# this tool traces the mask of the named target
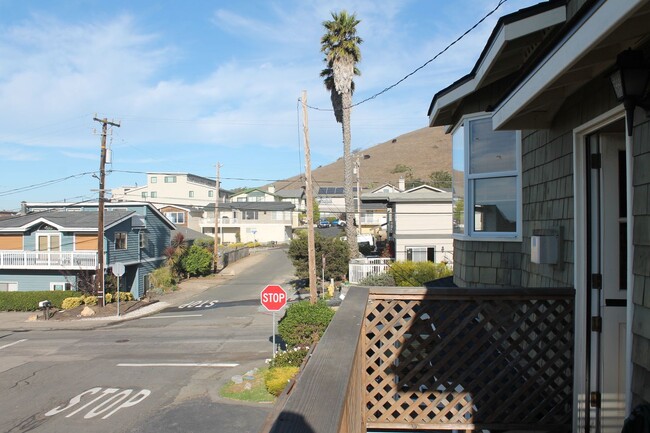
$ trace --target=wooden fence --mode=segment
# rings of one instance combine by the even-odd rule
[[[373,288],[353,287],[350,291],[273,425],[272,432],[363,432],[369,430],[500,430],[571,431],[573,406],[574,294],[573,289],[545,289]]]

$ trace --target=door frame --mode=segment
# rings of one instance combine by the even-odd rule
[[[575,347],[574,370],[574,406],[573,425],[577,427],[584,411],[584,404],[589,404],[585,395],[586,367],[586,345],[581,342],[587,331],[587,292],[590,288],[587,278],[587,247],[590,235],[586,222],[588,213],[587,186],[587,154],[586,150],[587,136],[598,131],[605,126],[626,117],[624,107],[620,105],[573,129],[573,145],[574,229],[574,286],[576,291],[575,308]],[[627,252],[628,256],[627,271],[626,350],[625,360],[627,368],[625,389],[626,413],[631,411],[631,367],[632,327],[633,263],[633,187],[632,140],[626,132],[625,139],[627,177],[626,182],[627,206]]]

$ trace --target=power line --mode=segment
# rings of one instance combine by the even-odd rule
[[[417,68],[393,84],[376,93],[371,96],[364,99],[347,107],[343,107],[343,109],[349,109],[358,106],[376,98],[394,88],[424,68],[429,64],[434,61],[471,32],[499,9],[502,5],[509,0],[499,0],[499,2],[495,7],[472,26],[444,48],[433,57]],[[319,111],[335,111],[331,108],[321,108],[307,105],[308,108]]]
[[[55,179],[39,183],[4,191],[0,191],[0,197],[41,188],[48,186],[65,181],[71,179],[85,176],[90,175],[96,175],[96,172],[84,172],[82,173],[76,174],[64,177],[64,178]]]

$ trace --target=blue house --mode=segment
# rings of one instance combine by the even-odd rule
[[[98,226],[98,203],[72,204],[68,203],[24,204],[21,214],[0,221],[0,291],[71,290],[76,290],[94,274],[98,266],[97,244]],[[164,261],[163,251],[170,245],[171,231],[176,227],[151,204],[136,202],[105,203],[104,220],[104,260],[106,272],[110,272],[113,264],[124,263],[126,271],[120,283],[121,291],[129,290],[136,299],[143,297],[149,285],[149,274]]]

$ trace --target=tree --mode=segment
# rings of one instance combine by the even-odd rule
[[[356,26],[360,23],[355,14],[349,14],[344,10],[339,13],[331,12],[332,20],[322,22],[326,32],[321,39],[321,52],[325,54],[324,61],[327,67],[322,70],[320,75],[324,80],[325,88],[329,90],[336,120],[342,125],[344,166],[344,186],[346,221],[353,221],[354,216],[353,175],[353,164],[351,150],[350,112],[352,107],[352,95],[354,91],[353,75],[361,75],[356,65],[361,60],[361,54],[359,46],[363,41],[357,34]],[[346,234],[351,256],[358,257],[359,253],[357,242],[356,226],[349,223],[346,227]]]
[[[452,183],[452,176],[450,172],[444,171],[433,171],[430,175],[431,186],[438,188],[445,189],[451,189]]]
[[[326,255],[325,279],[333,278],[340,281],[347,274],[350,255],[347,243],[337,238],[326,238],[315,232],[316,268],[316,274],[320,276],[322,271],[322,255]],[[302,279],[309,278],[308,263],[307,232],[303,230],[298,232],[298,236],[292,240],[289,246],[288,254],[291,259],[295,269],[295,273],[297,277]]]

